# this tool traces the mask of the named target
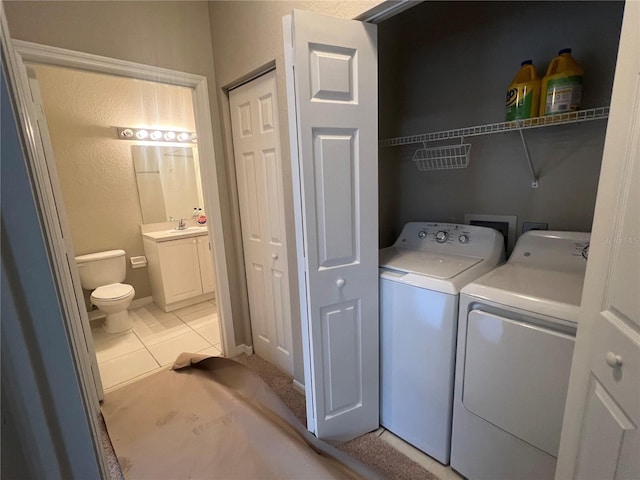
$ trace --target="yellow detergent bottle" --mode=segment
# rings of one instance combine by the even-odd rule
[[[512,82],[507,91],[506,102],[506,120],[509,121],[534,117],[538,115],[540,88],[540,80],[534,67],[531,60],[526,60],[521,63],[521,67]]]
[[[542,81],[540,103],[540,116],[579,110],[581,104],[582,88],[584,71],[571,55],[571,48],[566,48],[559,51],[559,55],[552,60]]]

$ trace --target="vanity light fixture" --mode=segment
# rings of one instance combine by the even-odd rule
[[[157,141],[161,139],[162,139],[163,135],[162,131],[156,130],[152,132],[151,131],[150,138],[152,140]]]
[[[197,134],[194,132],[155,129],[151,130],[143,128],[123,127],[116,127],[119,140],[142,140],[158,142],[187,143],[197,143]]]

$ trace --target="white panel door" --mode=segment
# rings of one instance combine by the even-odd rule
[[[284,201],[282,181],[281,151],[275,71],[271,71],[229,92],[230,100],[234,153],[240,207],[245,266],[249,296],[251,322],[254,350],[261,357],[293,375],[293,365],[291,311],[287,255],[287,245],[284,218]]]
[[[556,474],[556,479],[640,479],[640,171],[640,28],[640,1],[626,2],[604,152],[580,316]]]
[[[308,428],[322,439],[344,441],[377,428],[379,424],[378,256],[377,107],[377,33],[375,25],[333,18],[302,11],[296,11],[284,19],[285,53],[291,139],[300,286]]]

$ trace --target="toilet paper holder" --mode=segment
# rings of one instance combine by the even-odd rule
[[[147,258],[144,256],[133,256],[129,258],[131,263],[132,268],[142,268],[147,266]]]

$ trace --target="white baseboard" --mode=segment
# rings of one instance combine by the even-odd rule
[[[106,317],[106,314],[102,311],[95,309],[97,310],[92,310],[88,312],[88,317],[90,322],[93,321]]]
[[[249,346],[244,344],[240,344],[232,348],[230,352],[226,352],[225,357],[230,358],[241,354],[252,355],[253,355],[254,351],[252,346]]]
[[[243,344],[239,345],[237,345],[235,349],[237,354],[243,353],[247,355],[253,355],[254,352],[253,347],[254,346],[250,346]]]
[[[131,304],[130,309],[138,308],[149,304],[153,303],[153,297],[151,296],[146,296],[148,297],[138,298],[134,299]]]
[[[305,395],[305,385],[299,382],[294,378],[292,381],[292,385],[294,389],[303,395]]]

